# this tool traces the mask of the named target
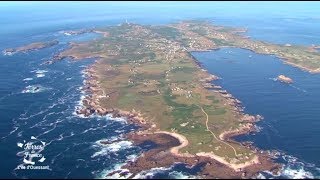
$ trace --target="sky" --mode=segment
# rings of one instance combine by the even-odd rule
[[[272,17],[273,18],[279,17],[284,18],[309,18],[320,19],[320,2],[315,2],[311,1],[307,2],[299,1],[300,2],[294,1],[289,2],[285,1],[263,1],[231,1],[227,2],[223,1],[218,2],[198,1],[177,1],[173,2],[163,1],[151,1],[147,2],[141,1],[137,2],[127,1],[118,2],[114,1],[103,2],[99,1],[93,2],[88,1],[84,2],[80,1],[45,1],[41,2],[33,1],[23,1],[19,2],[1,1],[0,4],[0,15],[1,13],[0,23],[13,21],[22,22],[26,20],[39,21],[46,19],[48,20],[67,19],[86,19],[100,17],[112,18],[114,15],[119,16],[124,15],[130,17],[152,17],[165,16],[194,18],[203,17],[220,17],[231,18],[235,17],[252,18],[260,18],[260,19]]]
[[[76,9],[79,8],[81,9],[85,7],[89,8],[97,8],[97,10],[101,10],[108,7],[113,6],[133,8],[143,8],[147,7],[150,8],[154,7],[165,8],[195,8],[199,7],[206,8],[210,7],[211,8],[223,9],[228,11],[228,9],[235,10],[239,13],[242,13],[244,11],[260,12],[275,11],[280,11],[297,10],[302,11],[308,8],[308,10],[313,9],[319,9],[320,2],[308,1],[310,2],[298,1],[290,1],[292,2],[284,1],[231,1],[228,2],[224,1],[209,2],[207,1],[175,1],[171,2],[167,1],[151,1],[147,2],[141,1],[124,1],[120,2],[114,1],[103,2],[99,1],[94,2],[86,1],[85,2],[81,1],[44,1],[40,2],[36,1],[21,1],[17,2],[7,1],[0,1],[0,8],[4,9],[5,8],[13,9],[18,8],[36,8],[34,9],[42,8],[46,8],[52,10],[60,8],[64,9],[65,8],[69,9],[72,7]]]

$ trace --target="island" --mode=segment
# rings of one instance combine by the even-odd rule
[[[14,48],[10,48],[3,50],[3,54],[6,55],[12,55],[16,53],[22,52],[25,53],[31,51],[33,51],[41,49],[46,48],[59,44],[59,41],[55,40],[51,41],[45,42],[37,42],[26,45],[20,47]]]
[[[280,81],[288,84],[293,83],[293,80],[291,78],[287,77],[284,75],[280,75],[277,77],[277,81],[278,79]]]
[[[139,125],[139,130],[129,133],[126,137],[132,140],[138,146],[146,142],[154,142],[156,147],[145,152],[133,162],[126,164],[123,168],[128,169],[131,178],[141,171],[157,167],[168,167],[179,162],[187,164],[191,167],[198,165],[202,167],[198,177],[205,178],[252,178],[262,171],[270,171],[276,174],[282,165],[275,163],[268,151],[264,151],[252,146],[252,143],[240,143],[232,139],[236,136],[256,131],[255,123],[263,118],[262,116],[245,114],[240,101],[234,97],[220,86],[214,85],[214,81],[220,77],[208,73],[192,55],[192,51],[208,51],[225,47],[234,47],[248,49],[257,53],[276,55],[286,63],[313,73],[320,73],[320,54],[313,51],[306,47],[291,45],[279,45],[251,39],[241,34],[247,29],[241,29],[217,26],[207,21],[190,20],[164,25],[142,25],[130,23],[124,23],[117,26],[108,26],[104,28],[95,28],[93,32],[104,34],[100,38],[86,42],[70,43],[69,48],[52,57],[55,62],[69,57],[74,60],[93,58],[97,60],[85,70],[86,77],[83,89],[87,94],[82,101],[82,106],[76,112],[84,116],[99,115],[104,116],[110,114],[114,117],[124,117],[129,122]]]
[[[203,21],[185,21],[177,23],[159,26],[142,25],[129,23],[124,23],[118,26],[111,26],[95,29],[94,32],[102,33],[104,36],[92,41],[76,43],[70,43],[70,48],[54,56],[55,60],[60,60],[68,57],[75,60],[79,60],[87,58],[96,58],[96,62],[85,70],[86,80],[83,88],[88,95],[82,100],[83,107],[77,109],[77,113],[86,116],[97,114],[103,116],[111,113],[115,117],[125,117],[128,121],[139,125],[140,129],[127,135],[137,145],[142,144],[147,141],[153,141],[157,147],[144,153],[135,161],[124,166],[132,173],[131,177],[143,170],[159,167],[167,167],[178,162],[183,162],[191,166],[198,165],[204,166],[199,176],[203,178],[246,178],[255,176],[258,172],[266,170],[276,172],[280,169],[280,165],[274,162],[266,151],[262,151],[252,146],[247,146],[232,139],[234,136],[255,131],[254,123],[262,118],[258,115],[249,115],[244,113],[241,102],[220,87],[212,84],[218,77],[207,72],[192,55],[192,51],[206,51],[228,46],[252,48],[256,51],[265,51],[259,46],[259,42],[253,42],[237,34],[245,30],[219,27]],[[268,45],[274,48],[278,45]],[[259,48],[255,49],[255,43]]]

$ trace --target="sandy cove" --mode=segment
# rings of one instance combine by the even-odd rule
[[[256,154],[253,158],[254,159],[252,159],[248,161],[243,163],[237,164],[230,163],[225,160],[223,158],[212,153],[209,153],[202,152],[195,154],[198,156],[204,156],[209,157],[216,160],[221,163],[227,166],[235,171],[241,171],[241,169],[260,163],[259,158]]]
[[[239,171],[239,169],[242,169],[249,166],[260,163],[259,159],[257,155],[254,156],[253,159],[246,162],[245,163],[237,164],[227,162],[224,158],[211,153],[199,152],[201,153],[197,153],[196,156],[202,156],[209,157],[231,168],[235,171]],[[180,145],[173,147],[170,150],[171,153],[177,156],[184,157],[196,157],[193,155],[184,153],[184,154],[179,153],[179,150],[185,147],[189,144],[187,139],[183,135],[176,133],[164,131],[159,131],[154,133],[160,133],[167,134],[179,140],[180,144]]]
[[[157,134],[160,133],[169,135],[179,140],[180,144],[181,145],[176,146],[171,148],[170,151],[171,153],[177,156],[184,157],[193,157],[195,156],[188,153],[183,153],[185,154],[179,153],[179,150],[183,148],[184,147],[186,147],[189,143],[187,139],[187,138],[180,134],[171,132],[163,131],[158,131],[153,133]]]
[[[125,136],[133,141],[136,146],[146,146],[143,144],[152,142],[154,144],[152,149],[146,149],[134,162],[130,162],[121,168],[128,169],[133,174],[132,177],[137,174],[143,171],[158,167],[169,167],[176,163],[184,163],[188,168],[201,167],[198,178],[220,178],[225,179],[250,178],[255,177],[261,171],[267,170],[275,174],[280,170],[281,166],[273,162],[269,155],[266,153],[259,153],[259,162],[255,159],[244,164],[236,165],[230,165],[216,156],[212,156],[212,154],[189,155],[179,153],[180,149],[189,144],[185,137],[179,134],[165,131],[157,131],[153,133],[152,132],[144,133],[145,132],[138,133],[132,132]]]

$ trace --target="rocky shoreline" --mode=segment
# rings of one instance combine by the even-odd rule
[[[130,111],[125,111],[118,109],[112,107],[108,108],[101,107],[99,104],[99,100],[102,96],[104,97],[108,97],[108,95],[100,95],[102,91],[99,87],[97,81],[97,75],[94,73],[93,66],[92,66],[84,70],[85,78],[84,85],[82,89],[85,93],[85,97],[81,100],[81,106],[76,108],[76,114],[81,115],[85,116],[83,117],[88,117],[95,114],[101,116],[111,115],[112,118],[123,118],[127,120],[128,122],[132,123],[137,124],[140,126],[140,130],[151,130],[156,125],[150,124],[145,120],[142,116],[140,112],[133,110],[129,112]]]
[[[170,167],[171,165],[179,162],[184,164],[191,168],[195,166],[200,166],[202,170],[198,175],[199,178],[242,178],[253,178],[257,176],[261,169],[269,171],[275,174],[277,174],[281,167],[277,164],[273,163],[267,152],[259,152],[259,163],[248,166],[243,168],[236,171],[224,164],[212,158],[204,156],[177,156],[170,152],[170,149],[180,145],[179,141],[175,138],[167,134],[160,133],[146,134],[142,134],[132,133],[127,135],[127,138],[133,141],[135,145],[140,146],[146,142],[152,142],[156,144],[156,147],[150,150],[146,151],[135,161],[127,164],[123,166],[124,169],[128,169],[132,174],[129,178],[133,177],[140,172],[144,170],[153,168],[158,167]]]
[[[13,54],[21,52],[24,53],[31,51],[33,51],[45,48],[51,47],[60,43],[59,42],[58,40],[52,40],[54,41],[44,42],[39,42],[33,43],[23,46],[15,48],[10,48],[3,50],[3,54],[6,55],[13,55]]]

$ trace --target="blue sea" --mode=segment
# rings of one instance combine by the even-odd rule
[[[105,178],[108,173],[121,168],[122,165],[137,158],[145,147],[137,147],[123,137],[123,134],[137,130],[136,126],[128,124],[125,119],[95,116],[87,118],[77,116],[74,112],[85,94],[81,90],[85,77],[83,70],[96,60],[90,59],[79,61],[67,59],[49,65],[43,64],[58,52],[68,48],[68,42],[79,42],[99,38],[98,34],[91,33],[67,36],[61,31],[115,25],[126,21],[144,24],[163,24],[186,19],[206,19],[220,25],[248,28],[247,35],[254,39],[280,44],[288,43],[308,46],[320,43],[319,3],[315,2],[278,2],[203,2],[199,3],[191,2],[94,2],[0,2],[0,9],[0,50],[40,41],[59,40],[59,45],[32,52],[15,54],[11,56],[0,55],[0,147],[1,169],[0,178]],[[275,56],[256,54],[248,50],[233,48],[226,48],[218,50],[193,54],[209,72],[223,78],[215,82],[242,101],[246,113],[263,115],[264,119],[258,123],[260,131],[254,134],[237,137],[239,141],[253,141],[255,146],[267,150],[275,150],[281,153],[277,160],[285,165],[279,178],[316,178],[320,176],[320,140],[320,110],[320,75],[307,73],[297,68],[284,64]],[[161,167],[142,172],[136,177],[145,178],[194,178],[198,170],[189,169],[181,163],[168,168]],[[32,169],[20,169],[25,151],[18,145],[33,141],[44,142],[46,147],[40,152],[45,159],[37,161],[35,165],[45,166],[49,169],[36,170]],[[292,85],[282,84],[274,79],[280,74],[284,74],[296,81]],[[100,144],[100,140],[117,140],[115,144],[104,145]],[[262,172],[259,177],[273,177],[266,172]]]

